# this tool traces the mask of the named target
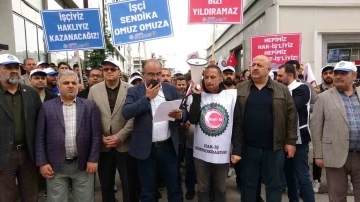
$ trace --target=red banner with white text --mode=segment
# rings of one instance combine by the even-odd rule
[[[258,55],[264,55],[270,58],[272,64],[276,64],[279,65],[283,64],[289,60],[296,60],[301,62],[301,33],[289,33],[287,34],[265,35],[251,37],[251,61]]]
[[[189,11],[188,23],[191,24],[241,24],[243,21],[243,0],[189,0]]]

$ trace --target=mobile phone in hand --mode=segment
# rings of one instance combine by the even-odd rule
[[[151,81],[152,87],[153,88],[159,84],[159,81],[157,80],[153,80]]]

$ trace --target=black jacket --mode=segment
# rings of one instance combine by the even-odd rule
[[[50,91],[46,89],[45,90],[45,97],[44,102],[45,102],[58,97],[58,95],[53,93]]]
[[[25,133],[27,145],[31,158],[35,164],[34,149],[34,141],[35,137],[37,120],[38,114],[42,104],[39,94],[35,89],[26,85],[20,84],[19,90],[21,91],[22,101],[24,108],[25,123],[26,127]],[[0,136],[1,134],[0,143],[0,172],[7,166],[12,151],[15,129],[14,127],[13,116],[1,89],[0,92]]]
[[[304,84],[302,84],[296,88],[292,91],[292,95],[298,114],[300,132],[300,136],[302,144],[308,144],[311,140],[311,138],[309,130],[309,122],[308,124],[309,118],[309,113],[310,113],[307,107],[309,101],[310,99],[310,90],[308,86]]]
[[[77,96],[82,98],[87,99],[88,98],[89,90],[90,87],[88,87],[82,91],[79,92]]]

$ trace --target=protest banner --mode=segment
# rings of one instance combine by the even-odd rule
[[[109,17],[112,39],[114,45],[117,45],[133,43],[169,37],[173,36],[173,31],[171,18],[169,4],[168,0],[134,0],[130,1],[124,1],[108,4]]]
[[[61,10],[44,10],[40,11],[43,24],[45,40],[45,43],[47,48],[47,52],[53,52],[79,50],[104,49],[105,45],[104,36],[100,18],[100,13],[99,9],[65,9]]]
[[[289,33],[285,34],[265,35],[251,37],[251,61],[258,55],[267,55],[270,59],[272,64],[280,65],[284,63],[289,60],[296,60],[301,62],[301,33]]]
[[[188,13],[188,23],[191,24],[241,24],[243,21],[243,0],[189,0]]]
[[[187,55],[187,59],[195,58],[199,58],[199,55],[198,51],[194,51],[196,52],[193,52]]]

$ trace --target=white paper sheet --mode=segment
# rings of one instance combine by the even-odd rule
[[[153,123],[155,123],[163,121],[174,121],[174,119],[169,117],[168,114],[172,111],[176,109],[179,109],[180,105],[182,101],[183,100],[176,100],[172,101],[167,101],[160,104],[157,108],[153,117]]]

